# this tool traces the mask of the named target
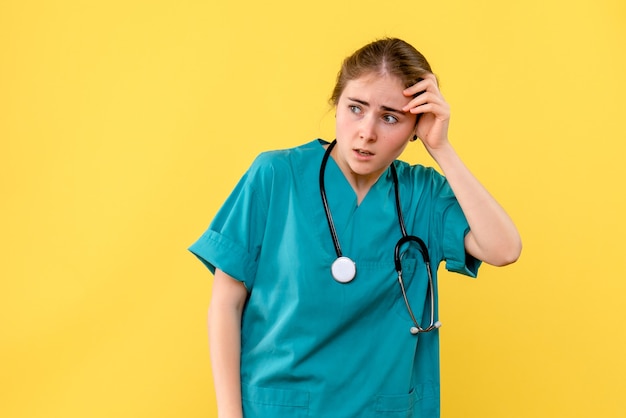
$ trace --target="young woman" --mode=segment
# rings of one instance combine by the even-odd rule
[[[254,161],[201,238],[190,248],[214,274],[209,323],[212,368],[220,417],[439,417],[439,361],[436,267],[444,260],[448,270],[475,277],[481,261],[498,266],[514,263],[521,253],[521,240],[512,220],[462,162],[447,138],[450,109],[439,90],[437,80],[425,58],[415,48],[400,39],[383,39],[364,46],[343,62],[331,99],[336,111],[336,141],[329,143],[319,139],[291,149],[263,153]],[[407,144],[419,138],[446,177],[429,168],[397,161]]]

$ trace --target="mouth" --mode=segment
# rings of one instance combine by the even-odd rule
[[[354,152],[361,156],[367,157],[375,155],[371,152],[363,149],[354,149]]]

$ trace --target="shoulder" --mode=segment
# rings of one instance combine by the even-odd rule
[[[314,140],[304,144],[290,148],[271,150],[260,153],[255,160],[255,164],[267,164],[271,165],[297,161],[306,157],[310,157],[323,151],[321,140]]]
[[[256,157],[248,170],[247,176],[254,181],[269,182],[273,183],[278,180],[282,182],[287,182],[291,179],[298,178],[304,174],[308,169],[309,165],[318,158],[315,156],[323,154],[323,149],[317,139],[308,143],[291,148],[266,151],[261,153]]]
[[[417,164],[412,165],[406,162],[397,159],[394,163],[398,176],[400,182],[416,184],[438,184],[445,183],[446,181],[445,177],[434,168]]]
[[[402,161],[394,162],[398,176],[399,183],[403,194],[406,194],[422,202],[426,199],[432,201],[447,200],[455,196],[452,191],[446,178],[438,171],[433,167],[424,166],[419,164],[412,165]]]

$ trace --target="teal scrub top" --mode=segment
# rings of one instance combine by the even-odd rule
[[[319,172],[326,142],[316,140],[295,148],[268,152],[259,155],[218,212],[208,229],[189,249],[213,272],[218,268],[245,284],[249,294],[243,313],[241,329],[241,368],[242,398],[245,417],[438,417],[440,408],[439,345],[438,330],[414,336],[408,331],[413,324],[404,303],[394,267],[394,247],[401,235],[395,204],[394,188],[389,168],[379,179],[358,206],[355,192],[331,157],[328,162],[325,175],[326,194],[343,254],[353,259],[357,267],[356,279],[346,284],[337,283],[331,276],[330,267],[336,256],[320,196]],[[446,269],[474,277],[481,263],[464,252],[464,237],[470,228],[445,178],[431,168],[395,161],[399,182],[401,201],[408,234],[420,236],[428,245],[436,287],[438,264],[445,259]],[[412,308],[420,325],[427,325],[430,319],[430,308],[426,297],[427,275],[420,253],[409,245],[403,252],[403,276]]]

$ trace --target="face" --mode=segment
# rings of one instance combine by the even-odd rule
[[[404,86],[398,77],[369,74],[348,82],[337,103],[336,116],[336,126],[337,144],[333,152],[333,156],[344,174],[353,185],[364,185],[369,188],[402,152],[414,134],[416,118],[414,114],[406,113],[401,110],[412,98],[403,95]]]

